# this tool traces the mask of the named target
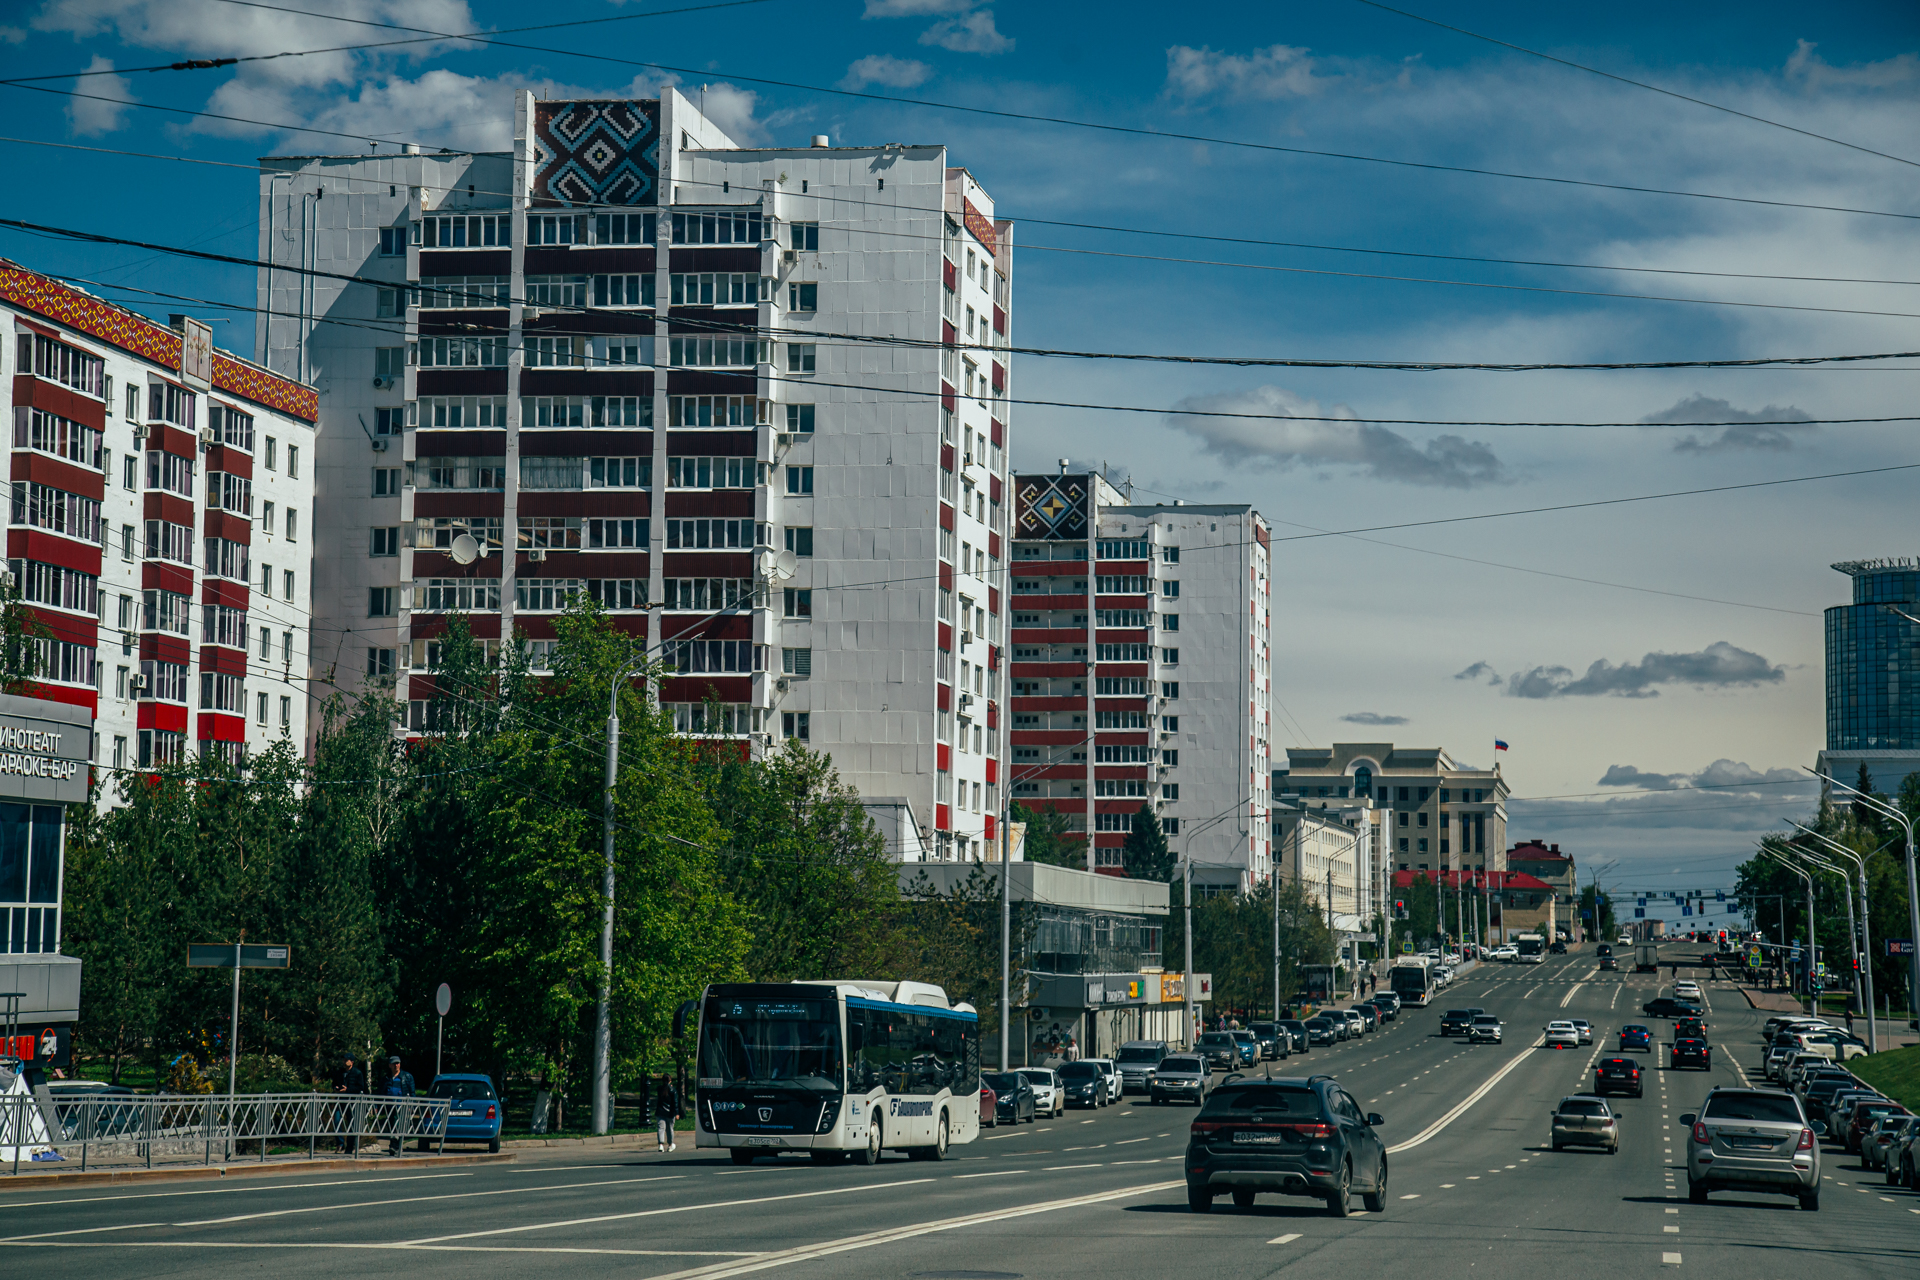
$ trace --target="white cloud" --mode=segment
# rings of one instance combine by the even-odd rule
[[[103,98],[131,100],[133,96],[127,77],[117,75],[92,75],[77,81],[80,91],[96,96],[89,98],[70,98],[67,107],[71,131],[75,136],[92,137],[110,133],[122,128],[129,107],[117,103],[97,100]],[[89,72],[110,71],[114,65],[111,60],[96,53],[87,68]]]
[[[1016,42],[996,31],[993,11],[981,10],[936,24],[920,35],[919,42],[924,45],[937,46],[955,52],[990,55],[1011,51]]]
[[[1769,405],[1757,411],[1739,410],[1725,398],[1711,398],[1697,392],[1666,409],[1640,419],[1647,425],[1670,425],[1696,423],[1731,423],[1705,440],[1691,433],[1673,445],[1676,452],[1707,453],[1728,450],[1757,450],[1784,451],[1793,448],[1795,433],[1803,434],[1818,429],[1804,421],[1811,416],[1797,407]]]
[[[937,15],[965,12],[974,8],[981,0],[866,0],[865,10],[862,16],[866,19]]]
[[[1328,78],[1314,76],[1316,64],[1306,49],[1277,44],[1245,55],[1177,45],[1167,49],[1167,94],[1189,100],[1216,96],[1237,100],[1268,101],[1314,95],[1327,83]]]
[[[857,91],[871,85],[902,89],[915,87],[925,82],[933,72],[928,64],[916,60],[895,58],[889,55],[878,54],[861,58],[850,64],[847,73],[840,83],[841,88]]]
[[[1488,445],[1450,434],[1433,437],[1422,446],[1383,426],[1362,421],[1344,404],[1326,410],[1317,402],[1276,386],[1265,385],[1251,390],[1181,399],[1174,408],[1205,413],[1260,415],[1256,417],[1169,416],[1168,423],[1199,438],[1205,448],[1230,463],[1277,470],[1300,466],[1347,466],[1375,479],[1446,488],[1465,488],[1508,480],[1510,474]],[[1325,416],[1342,421],[1312,421]]]
[[[1785,65],[1785,75],[1790,80],[1797,80],[1808,92],[1817,92],[1830,86],[1877,89],[1920,83],[1920,58],[1910,52],[1877,62],[1857,63],[1837,68],[1817,55],[1815,43],[1801,39]]]

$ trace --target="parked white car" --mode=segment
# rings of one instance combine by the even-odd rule
[[[1580,1038],[1578,1028],[1571,1021],[1558,1020],[1548,1023],[1544,1030],[1544,1048],[1579,1048]]]
[[[1034,1089],[1036,1117],[1042,1114],[1054,1119],[1064,1113],[1065,1106],[1064,1095],[1057,1075],[1052,1069],[1036,1067],[1016,1068],[1016,1073],[1026,1078]]]
[[[1517,961],[1518,955],[1518,947],[1512,944],[1502,944],[1491,951],[1489,958],[1496,961],[1507,962]]]

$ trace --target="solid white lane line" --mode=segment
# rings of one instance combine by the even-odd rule
[[[1149,1138],[1141,1138],[1117,1141],[1114,1145],[1126,1145],[1152,1140]]]
[[[237,1186],[167,1192],[141,1193],[34,1201],[0,1202],[0,1209],[54,1206],[106,1202],[228,1194],[355,1186],[377,1183],[386,1184],[390,1182],[473,1177],[469,1172],[410,1175],[325,1182]]]
[[[301,1214],[402,1204],[537,1193],[593,1187],[630,1185],[670,1180],[683,1180],[687,1175],[665,1175],[654,1177],[627,1179],[613,1179],[540,1187],[519,1187],[500,1190],[450,1193],[446,1194],[261,1211],[171,1224],[177,1227],[195,1227]]]
[[[1024,1174],[1030,1170],[1016,1169],[958,1175],[956,1180],[1001,1176],[1005,1176],[1013,1174]]]
[[[1301,1233],[1289,1233],[1274,1238],[1268,1241],[1269,1244],[1286,1244],[1301,1238]]]
[[[1087,1164],[1081,1164],[1062,1166],[1055,1166],[1045,1167],[1044,1171],[1066,1171],[1102,1167],[1100,1163],[1089,1163]]]
[[[1527,1052],[1523,1051],[1433,1124],[1406,1142],[1387,1148],[1388,1154],[1396,1154],[1423,1144],[1442,1131],[1451,1123],[1494,1088],[1502,1080],[1530,1056]],[[1543,1041],[1538,1038],[1528,1049],[1537,1048]]]
[[[1571,1002],[1584,983],[1576,982],[1571,986],[1566,995],[1560,1003],[1559,1008],[1566,1008]]]
[[[395,1242],[403,1246],[427,1245],[530,1231],[547,1230],[677,1213],[769,1203],[839,1194],[856,1193],[932,1182],[933,1178],[920,1178],[887,1183],[875,1183],[858,1186],[690,1205],[665,1207],[624,1213],[538,1223]]]

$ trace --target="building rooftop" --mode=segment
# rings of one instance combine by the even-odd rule
[[[1540,862],[1555,861],[1572,862],[1571,855],[1561,853],[1557,844],[1548,845],[1537,839],[1520,842],[1509,850],[1509,860]]]
[[[1430,871],[1407,870],[1393,872],[1393,885],[1398,888],[1410,887],[1416,877],[1437,881],[1443,887],[1457,889],[1463,878],[1470,892],[1481,888],[1553,892],[1553,886],[1532,875],[1522,872],[1459,872],[1450,870]]]

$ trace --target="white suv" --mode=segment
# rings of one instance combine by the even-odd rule
[[[1579,1031],[1571,1021],[1557,1020],[1549,1023],[1544,1030],[1544,1047],[1549,1048],[1565,1047],[1578,1049],[1580,1042]]]
[[[1673,985],[1673,996],[1678,999],[1684,999],[1702,1003],[1704,997],[1698,982],[1691,980],[1678,980]]]

